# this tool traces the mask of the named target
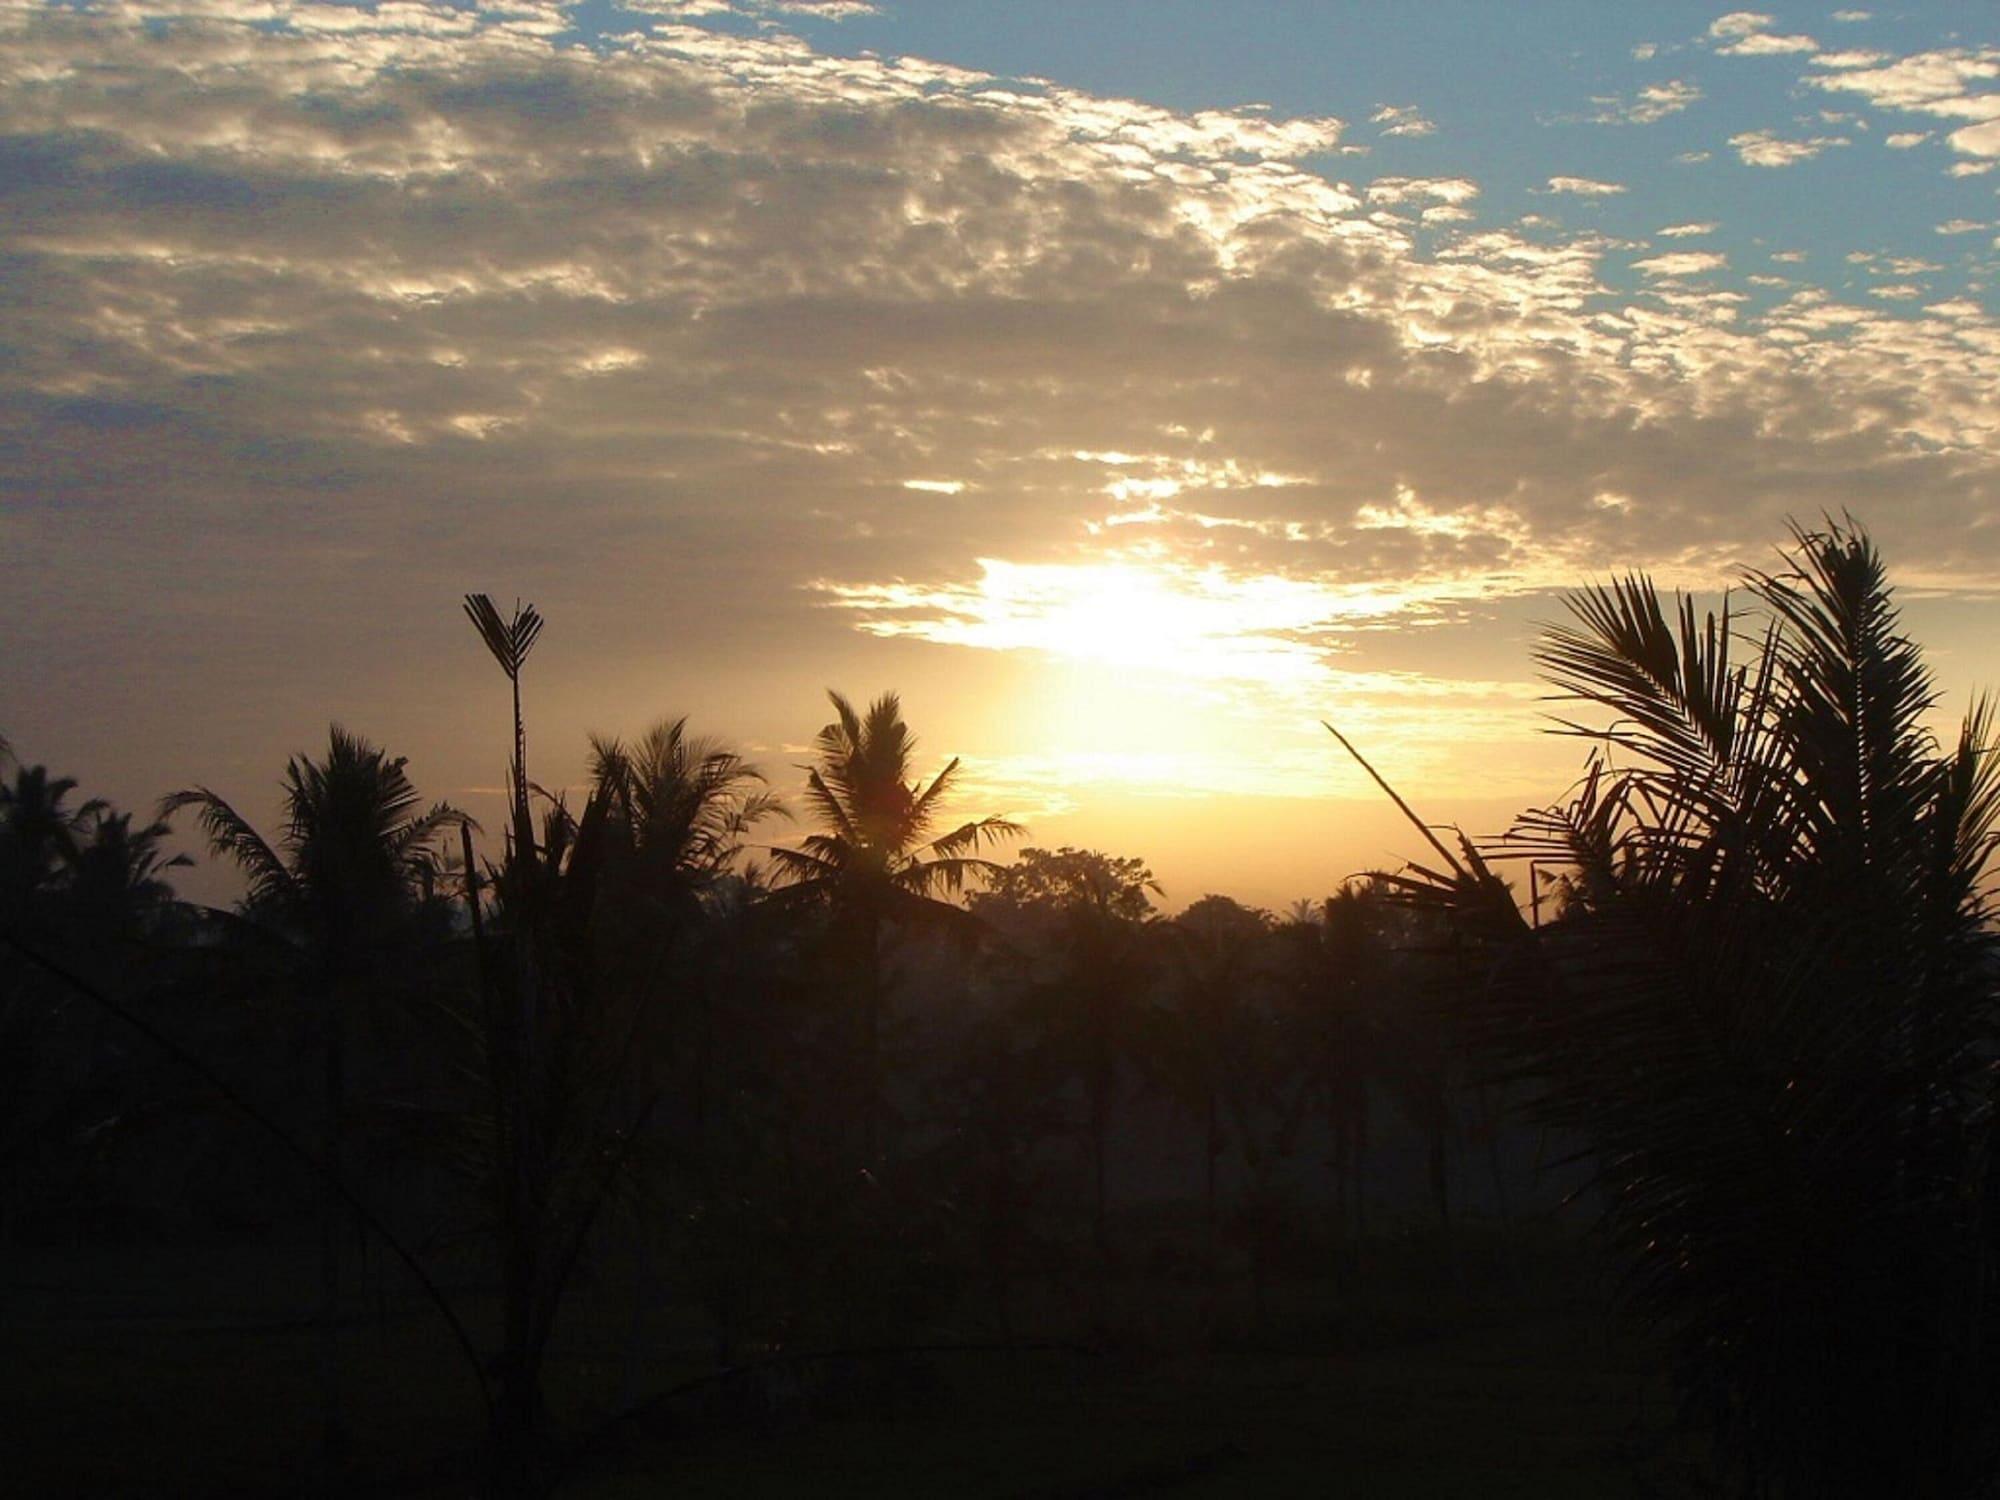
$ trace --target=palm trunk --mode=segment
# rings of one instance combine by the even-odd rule
[[[863,1163],[871,1171],[879,1164],[879,1120],[881,1104],[880,1023],[882,977],[880,959],[880,923],[871,916],[863,925],[861,965],[863,1016],[861,1100]]]
[[[1206,1107],[1205,1218],[1206,1252],[1210,1277],[1214,1276],[1217,1260],[1218,1219],[1217,1210],[1217,1166],[1220,1149],[1220,1125],[1216,1092],[1212,1088],[1207,1092]]]
[[[1109,1256],[1107,1162],[1110,1095],[1109,1067],[1101,1065],[1093,1071],[1090,1102],[1090,1127],[1093,1180],[1093,1239],[1100,1256]]]
[[[336,1494],[344,1483],[350,1448],[341,1371],[339,1324],[341,1305],[342,1240],[347,1230],[348,1208],[330,1181],[321,1195],[320,1298],[318,1356],[322,1409],[322,1457],[325,1483]],[[328,978],[320,982],[323,1032],[323,1080],[325,1123],[324,1156],[332,1179],[344,1182],[345,1092],[345,1043],[343,1021],[335,984]]]

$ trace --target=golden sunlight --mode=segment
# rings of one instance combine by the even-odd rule
[[[1412,607],[1418,599],[1380,588],[1342,588],[1271,574],[1233,575],[1215,566],[1195,566],[1165,557],[1156,549],[1133,549],[1093,562],[1025,564],[981,557],[978,581],[957,585],[819,583],[815,586],[861,616],[858,627],[867,633],[994,650],[1031,650],[1062,658],[1203,680],[1304,686],[1323,677],[1329,632]]]

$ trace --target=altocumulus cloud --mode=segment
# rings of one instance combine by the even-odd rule
[[[966,633],[947,607],[1010,568],[1092,568],[1135,558],[1287,603],[1272,639],[1314,642],[1407,607],[1545,589],[1616,562],[1704,582],[1767,544],[1783,514],[1854,508],[1910,566],[1984,585],[2000,576],[1992,532],[2000,414],[2000,332],[1978,308],[1920,309],[1802,288],[1761,310],[1672,283],[1720,257],[1664,254],[1542,222],[1489,229],[1415,224],[1397,205],[1470,213],[1470,178],[1332,181],[1343,123],[1242,109],[1180,112],[908,59],[830,57],[775,29],[746,39],[661,16],[590,48],[567,41],[561,8],[529,2],[477,15],[409,0],[364,12],[290,3],[170,7],[115,0],[86,9],[0,4],[0,230],[10,358],[0,364],[0,581],[44,640],[94,610],[94,629],[148,626],[181,607],[188,650],[221,651],[242,618],[214,619],[193,601],[223,594],[328,621],[448,594],[480,570],[587,569],[606,612],[673,590],[677,640],[697,651],[747,598],[800,639],[833,623],[950,641]],[[1846,73],[1839,84],[1880,95],[1906,79]],[[1605,194],[1616,185],[1556,176],[1551,193]],[[1908,107],[1941,109],[1927,81]]]

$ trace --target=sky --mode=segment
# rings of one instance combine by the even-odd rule
[[[1776,561],[1788,519],[1852,514],[1882,545],[1953,712],[2000,675],[2000,11],[1977,3],[1854,7],[1128,0],[690,0],[344,5],[285,0],[0,1],[0,734],[127,807],[201,782],[269,821],[284,763],[339,722],[406,756],[417,785],[495,825],[509,740],[504,685],[458,610],[465,591],[533,602],[550,622],[527,674],[531,769],[547,785],[581,782],[590,731],[628,736],[683,713],[793,786],[834,687],[858,701],[899,690],[928,770],[961,756],[964,814],[1011,813],[1044,845],[1079,843],[1150,859],[1175,907],[1211,889],[1274,906],[1412,853],[1413,839],[1320,727],[1332,720],[1430,817],[1496,832],[1513,809],[1561,796],[1584,748],[1553,734],[1529,651],[1568,588],[1635,569],[1704,594]],[[183,885],[216,900],[229,882],[202,870]]]

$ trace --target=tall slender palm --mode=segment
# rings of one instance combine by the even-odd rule
[[[347,1008],[360,998],[360,988],[407,931],[407,920],[441,858],[440,843],[446,829],[466,824],[465,816],[442,802],[424,810],[403,761],[334,724],[325,758],[291,757],[283,781],[284,831],[274,846],[224,797],[201,785],[170,795],[160,805],[162,821],[191,807],[212,852],[237,864],[249,881],[242,914],[292,950],[297,981],[318,1013],[322,1032],[326,1160],[336,1178],[342,1174],[347,1132]],[[345,1206],[331,1188],[324,1200],[322,1227],[322,1362],[328,1463],[336,1469],[345,1462],[345,1425],[340,1403],[336,1327],[340,1295]]]
[[[977,852],[1020,834],[1020,827],[1002,818],[988,815],[935,835],[941,810],[954,788],[960,762],[954,757],[926,786],[912,774],[916,746],[895,693],[884,694],[861,716],[839,692],[828,692],[837,716],[816,737],[817,761],[807,769],[805,801],[824,829],[806,836],[797,847],[772,850],[774,865],[792,900],[821,904],[831,912],[837,939],[845,945],[859,994],[860,1098],[864,1158],[876,1160],[879,1109],[883,939],[889,929],[963,925],[972,919],[948,898],[961,892],[969,880],[995,867]]]
[[[1691,1406],[1716,1422],[1754,1493],[1822,1496],[1987,1494],[2000,1444],[2000,1308],[1995,1056],[2000,1027],[1989,881],[2000,813],[2000,771],[1989,708],[1975,705],[1953,745],[1939,745],[1924,724],[1937,696],[1915,646],[1901,631],[1879,554],[1851,523],[1795,532],[1786,567],[1746,580],[1765,621],[1745,642],[1728,607],[1701,622],[1686,599],[1672,621],[1649,581],[1632,577],[1573,597],[1574,624],[1545,635],[1538,659],[1560,692],[1609,718],[1570,726],[1596,747],[1587,775],[1568,803],[1525,816],[1504,840],[1450,849],[1429,834],[1437,862],[1406,877],[1407,891],[1448,911],[1494,961],[1468,1021],[1538,1094],[1537,1113],[1587,1143],[1632,1292],[1677,1333],[1678,1369]],[[1493,870],[1499,856],[1568,864],[1572,878],[1564,919],[1533,929]]]

